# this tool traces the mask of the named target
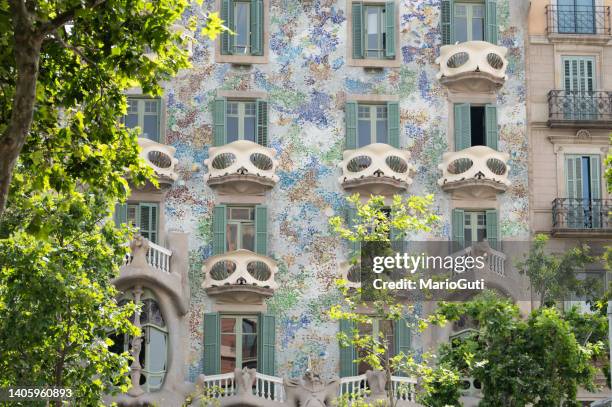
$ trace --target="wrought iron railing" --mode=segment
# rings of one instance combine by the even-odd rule
[[[552,212],[553,218],[553,229],[587,230],[602,230],[611,229],[612,225],[610,221],[611,201],[603,199],[556,198],[553,202]]]
[[[610,6],[575,5],[546,5],[547,27],[548,34],[606,35],[611,35],[610,14]]]
[[[554,121],[612,121],[612,92],[606,91],[579,91],[551,90],[548,95],[549,113],[549,120]]]

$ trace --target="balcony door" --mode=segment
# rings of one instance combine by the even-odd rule
[[[601,182],[600,157],[595,155],[567,155],[565,160],[566,180],[567,201],[565,207],[567,215],[566,223],[569,228],[588,229],[601,227],[604,214],[601,199]]]
[[[582,56],[563,57],[563,72],[565,96],[563,106],[564,116],[566,120],[597,120],[597,102],[594,91],[596,87],[595,78],[595,58]]]
[[[595,20],[595,7],[594,0],[557,0],[557,13],[559,33],[572,34],[592,34],[596,33]]]

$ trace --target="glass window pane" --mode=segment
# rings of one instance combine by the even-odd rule
[[[236,323],[236,319],[234,318],[221,318],[220,324],[221,326],[221,332],[224,333],[234,333],[235,331]]]
[[[149,356],[148,365],[144,368],[151,372],[158,372],[165,371],[166,367],[167,339],[167,334],[160,330],[150,326],[147,327],[148,333],[148,338]],[[149,382],[150,386],[151,382]]]
[[[477,239],[480,243],[481,242],[487,237],[486,234],[486,229],[482,228],[481,228],[477,230]]]
[[[227,232],[227,250],[229,251],[233,251],[238,249],[238,225],[236,224],[228,224],[226,234]]]
[[[242,249],[253,251],[255,250],[254,244],[255,242],[255,229],[253,224],[242,224]]]
[[[472,39],[470,40],[476,41],[480,41],[484,40],[484,20],[479,18],[475,18],[473,19],[472,20]]]
[[[244,132],[243,139],[255,142],[256,128],[256,120],[254,116],[247,116],[244,120]]]
[[[379,51],[381,48],[381,38],[380,15],[380,7],[366,7],[366,47],[368,55],[375,58],[379,57]]]
[[[128,224],[134,227],[138,227],[138,219],[137,212],[138,206],[136,205],[128,205],[127,216]]]
[[[239,139],[239,120],[237,116],[227,116],[226,120],[227,126],[226,139],[227,137],[227,143],[230,143]]]
[[[145,114],[143,120],[143,132],[142,136],[155,141],[159,141],[159,123],[157,115]]]
[[[234,18],[235,22],[234,31],[237,33],[234,37],[236,52],[241,53],[248,53],[249,37],[249,22],[250,4],[246,2],[236,2],[235,5]]]
[[[454,40],[457,42],[464,42],[468,41],[467,24],[467,17],[458,17],[456,16],[454,20]]]
[[[150,113],[157,114],[158,112],[158,106],[159,104],[157,100],[153,101],[145,101],[145,108],[144,112],[146,113]]]
[[[236,334],[221,334],[221,345],[220,349],[221,357],[221,373],[229,373],[233,372],[236,366]]]
[[[257,335],[243,335],[242,352],[242,367],[252,368],[256,368],[257,362]]]
[[[253,102],[246,102],[244,103],[245,107],[245,115],[250,116],[255,116],[256,114],[256,104]]]
[[[257,318],[253,317],[246,317],[242,318],[242,330],[243,334],[256,334],[257,332]]]
[[[371,144],[371,125],[370,120],[363,120],[361,118],[358,122],[358,147],[363,147],[367,145]]]
[[[484,18],[484,7],[485,6],[476,4],[471,6],[472,8],[472,13],[474,18]]]
[[[376,127],[376,142],[381,143],[388,143],[387,126],[387,121],[385,120],[377,120]]]
[[[254,212],[252,208],[230,208],[230,219],[233,220],[253,220],[253,212]]]
[[[136,113],[130,113],[132,114],[127,114],[124,118],[124,123],[127,128],[133,128],[138,127],[138,114]]]

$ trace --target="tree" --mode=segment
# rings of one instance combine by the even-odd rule
[[[584,328],[592,321],[592,317],[574,313],[568,318],[556,308],[543,307],[532,312],[526,319],[522,318],[516,305],[489,292],[467,303],[441,303],[436,313],[439,320],[453,321],[466,316],[474,321],[476,328],[469,334],[440,347],[440,363],[459,370],[463,376],[475,378],[483,384],[483,399],[479,406],[487,407],[522,406],[530,404],[543,407],[550,407],[562,405],[575,406],[581,405],[576,400],[577,388],[582,387],[594,391],[595,368],[591,362],[601,353],[602,343],[593,341],[592,333],[587,333]],[[605,326],[600,321],[591,328]]]
[[[78,111],[85,103],[96,107],[100,114],[83,118],[104,127],[113,124],[118,116],[110,120],[108,113],[118,113],[115,107],[121,100],[122,91],[131,86],[140,86],[144,93],[156,95],[160,92],[159,83],[189,65],[186,52],[180,48],[185,41],[183,33],[172,28],[188,5],[188,0],[158,0],[151,2],[143,0],[9,0],[0,4],[0,41],[3,50],[0,57],[0,216],[5,208],[14,167],[29,137],[37,139],[57,137],[61,124],[60,115],[73,109]],[[226,28],[215,12],[202,16],[196,14],[187,25],[194,30],[197,17],[204,17],[207,22],[202,34],[213,39]],[[90,148],[95,150],[95,141],[85,137],[79,140]],[[150,58],[149,52],[156,53],[156,58]]]
[[[425,329],[425,321],[413,316],[414,322],[407,322],[404,317],[413,314],[412,306],[399,302],[389,290],[378,290],[369,297],[362,296],[363,292],[361,288],[354,291],[349,289],[346,280],[340,279],[337,284],[343,295],[343,303],[332,306],[328,313],[332,320],[346,321],[353,327],[350,333],[340,332],[338,336],[341,346],[353,346],[357,352],[355,363],[365,362],[374,370],[384,371],[386,382],[391,384],[391,375],[396,374],[416,375],[427,379],[424,383],[426,394],[432,383],[438,383],[447,390],[446,394],[438,393],[437,404],[432,401],[432,406],[442,406],[459,398],[459,377],[451,371],[442,367],[430,368],[426,362],[417,362],[415,355],[402,352],[392,356],[388,336],[394,336],[397,329]],[[371,261],[367,256],[375,255],[390,255],[394,254],[393,243],[403,240],[408,233],[428,231],[439,218],[429,210],[433,200],[432,196],[422,197],[414,196],[404,199],[398,195],[394,196],[388,207],[383,196],[373,196],[362,204],[359,194],[347,198],[350,207],[354,208],[354,216],[349,222],[338,215],[330,219],[330,224],[334,233],[352,243],[369,242],[376,246],[362,256],[354,252],[351,260],[353,264]],[[364,401],[364,394],[357,392],[340,399],[340,405],[367,405]],[[374,320],[391,321],[390,332],[373,332],[373,324]],[[389,391],[386,405],[393,407],[397,404],[393,392]],[[369,333],[360,332],[359,326],[370,327]],[[363,308],[370,309],[367,314],[358,311]],[[400,324],[411,324],[404,327]]]
[[[536,236],[530,249],[525,259],[517,263],[518,270],[528,276],[533,289],[539,296],[540,307],[554,304],[559,300],[565,300],[572,292],[580,294],[593,288],[594,281],[589,279],[582,281],[576,278],[577,272],[583,270],[586,265],[593,262],[593,258],[589,256],[589,250],[588,246],[575,247],[561,254],[547,254],[546,245],[549,239],[546,235],[541,234]]]

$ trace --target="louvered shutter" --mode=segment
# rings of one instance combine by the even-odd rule
[[[353,48],[352,52],[353,58],[358,59],[362,59],[364,56],[364,52],[363,45],[364,39],[363,10],[363,4],[358,1],[352,3],[352,42]]]
[[[219,314],[215,312],[216,313],[208,313],[204,314],[204,342],[203,369],[205,375],[214,375],[220,373],[220,364],[221,360],[220,351],[220,321]]]
[[[486,145],[494,150],[498,150],[498,130],[497,107],[489,104],[485,106],[485,115],[486,137]]]
[[[257,143],[263,146],[267,147],[268,143],[268,102],[264,100],[257,100],[256,104],[257,134]]]
[[[465,149],[471,147],[471,124],[470,111],[471,107],[470,104],[454,104],[454,125],[455,151],[460,151]]]
[[[385,48],[385,57],[391,59],[395,58],[396,54],[396,20],[395,5],[395,1],[387,1],[385,7],[385,35],[386,39]]]
[[[349,343],[345,346],[341,343],[339,344],[340,348],[340,377],[347,377],[356,376],[358,371],[358,366],[354,361],[357,357],[356,349],[355,348],[350,341],[353,336],[354,325],[352,321],[344,320],[340,320],[339,323],[341,332],[345,334],[349,339]]]
[[[498,250],[500,246],[499,237],[498,215],[497,210],[486,210],[486,228],[487,240],[490,246],[494,249]]]
[[[260,334],[259,343],[258,372],[268,375],[273,376],[275,375],[275,335],[276,337],[275,318],[273,315],[265,314],[259,314],[259,324]]]
[[[485,22],[486,26],[485,35],[485,40],[493,44],[497,44],[498,40],[498,35],[497,12],[497,4],[496,0],[486,0],[486,9]]]
[[[234,29],[233,18],[233,1],[229,0],[221,0],[221,12],[220,18],[224,21],[224,25],[232,30]],[[225,55],[232,54],[233,47],[232,46],[232,39],[230,34],[226,31],[221,34],[221,53]]]
[[[116,204],[115,209],[114,217],[116,226],[120,226],[127,223],[127,210],[128,206],[126,202],[122,204]]]
[[[440,25],[442,40],[442,45],[447,45],[452,44],[452,18],[453,0],[441,0],[441,16]]]
[[[226,98],[219,98],[214,101],[213,122],[213,142],[214,146],[221,146],[226,144]]]
[[[263,0],[251,0],[250,10],[251,14],[250,19],[251,39],[250,37],[251,45],[251,55],[259,56],[263,55],[263,31],[264,23],[263,16],[264,18]]]
[[[408,357],[411,353],[411,331],[409,327],[408,322],[405,318],[401,318],[394,322],[395,327],[394,334],[394,356],[402,353]],[[406,376],[406,372],[400,372],[395,373],[401,376]]]
[[[144,203],[139,203],[139,209],[140,215],[139,224],[140,234],[152,242],[157,244],[157,235],[158,213],[158,208],[156,204]]]
[[[465,224],[465,215],[464,210],[460,209],[454,209],[452,213],[452,234],[454,245],[453,250],[462,250],[465,246],[465,236],[464,232]]]
[[[266,256],[267,254],[267,247],[268,231],[267,233],[268,223],[267,208],[262,205],[257,205],[255,208],[255,226],[256,230],[255,243],[255,249],[256,253]]]
[[[227,207],[224,205],[216,205],[213,210],[213,218],[212,222],[213,232],[213,246],[212,250],[214,255],[225,253],[226,249],[226,235],[227,213]]]
[[[602,204],[601,197],[601,168],[600,157],[595,155],[589,156],[590,172],[591,207],[592,217],[592,228],[601,228],[605,220],[609,215]]]
[[[346,133],[345,137],[346,145],[346,149],[357,149],[357,128],[358,124],[357,109],[357,102],[350,101],[345,103],[345,119]]]
[[[355,225],[356,225],[358,221],[357,210],[353,207],[346,208],[345,214],[347,226],[352,230]],[[349,259],[359,258],[361,254],[361,241],[348,241],[349,253]]]
[[[389,144],[395,148],[399,148],[400,142],[400,123],[399,102],[387,102],[387,120],[388,136]]]

